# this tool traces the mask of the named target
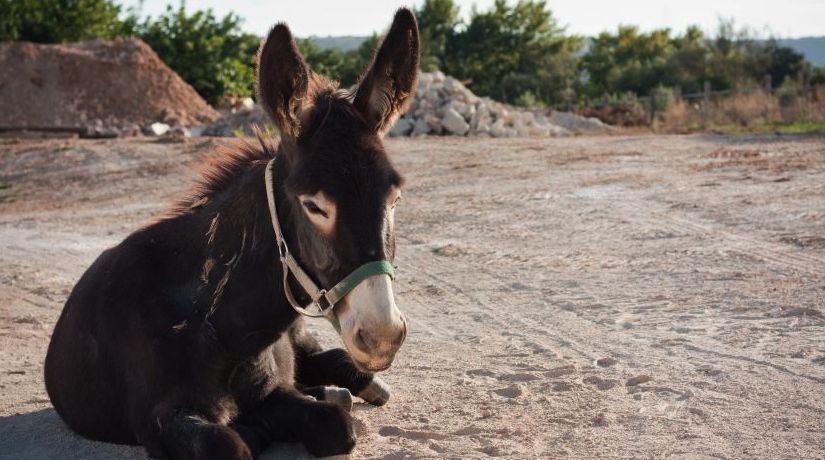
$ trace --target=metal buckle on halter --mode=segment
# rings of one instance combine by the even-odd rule
[[[279,254],[281,259],[287,258],[286,257],[289,252],[287,245],[285,241],[286,240],[281,240],[277,242]]]
[[[329,301],[326,295],[328,291],[325,289],[321,289],[318,294],[318,299],[315,301],[322,313],[326,313],[327,309],[333,306]]]

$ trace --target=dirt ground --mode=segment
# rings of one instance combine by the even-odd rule
[[[383,375],[394,389],[392,401],[382,409],[356,404],[359,442],[353,457],[388,458],[426,457],[823,458],[825,447],[825,137],[613,136],[537,140],[431,139],[389,140],[388,147],[408,183],[397,217],[399,279],[396,284],[398,303],[409,319],[409,336],[393,367]],[[0,139],[0,458],[144,458],[143,449],[88,442],[68,432],[51,408],[42,382],[42,367],[49,336],[67,294],[86,267],[102,251],[154,217],[191,182],[192,169],[215,142],[161,143],[149,140],[80,141],[64,140],[14,142]],[[340,341],[328,325],[319,321],[313,328],[330,347]],[[265,458],[285,458],[302,454],[295,446],[275,446]]]

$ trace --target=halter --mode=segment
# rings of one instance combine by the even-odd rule
[[[275,160],[274,158],[268,162],[265,172],[265,181],[269,210],[278,248],[283,274],[283,285],[286,298],[294,310],[303,315],[311,317],[325,317],[340,334],[339,322],[332,307],[363,281],[370,277],[385,274],[395,280],[395,270],[392,264],[387,260],[369,262],[360,266],[331,288],[327,290],[319,287],[306,272],[290,252],[284,238],[277,214],[272,176]],[[307,306],[301,306],[295,298],[289,285],[288,278],[290,272],[312,300]],[[317,307],[318,314],[306,309],[313,305]]]

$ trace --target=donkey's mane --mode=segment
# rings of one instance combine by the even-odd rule
[[[170,211],[171,217],[181,215],[202,207],[231,186],[233,182],[255,165],[272,159],[275,155],[277,145],[275,139],[261,131],[257,126],[252,126],[257,141],[242,139],[231,144],[224,144],[217,147],[215,155],[209,157],[203,167],[199,168],[198,177],[188,192],[171,207]]]
[[[215,154],[210,156],[198,172],[198,177],[189,191],[171,207],[168,217],[173,217],[188,213],[204,206],[218,195],[229,188],[233,182],[258,163],[267,162],[276,156],[277,140],[256,126],[252,126],[256,140],[242,139],[230,144],[224,144],[217,146]],[[313,108],[314,113],[306,127],[309,132],[318,131],[328,118],[348,118],[355,117],[361,120],[361,116],[351,104],[352,95],[346,90],[338,89],[336,84],[325,82],[330,86],[317,91]]]

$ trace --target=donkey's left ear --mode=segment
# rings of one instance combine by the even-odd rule
[[[376,53],[372,63],[360,82],[353,104],[376,132],[382,135],[389,130],[400,115],[407,109],[413,98],[417,82],[419,61],[419,34],[416,19],[412,12],[405,8],[401,8],[396,13],[391,27]]]

